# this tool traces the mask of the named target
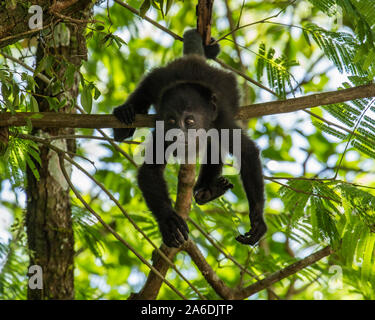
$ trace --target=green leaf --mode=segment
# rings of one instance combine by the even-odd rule
[[[167,15],[174,1],[172,0],[167,0],[166,4],[166,8],[165,13]]]
[[[29,154],[25,154],[25,159],[34,176],[38,181],[40,177],[40,175],[33,161],[28,155]]]
[[[373,261],[372,263],[374,252],[375,238],[375,234],[370,234],[370,235],[367,240],[365,250],[363,257],[363,259],[361,275],[362,280],[369,280],[371,276],[373,268]]]
[[[81,94],[81,104],[85,111],[89,114],[91,113],[92,109],[92,96],[90,88],[87,86],[85,86],[82,91]]]
[[[140,13],[141,17],[144,17],[147,12],[149,9],[151,5],[151,1],[149,0],[145,0],[142,4],[140,8]]]
[[[31,112],[39,112],[39,108],[38,103],[34,96],[31,96],[30,101],[30,106]]]
[[[101,92],[99,90],[95,85],[94,88],[94,99],[96,100],[101,96]]]

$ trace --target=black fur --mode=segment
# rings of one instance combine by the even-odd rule
[[[175,60],[166,66],[155,69],[145,77],[123,105],[115,108],[113,113],[118,119],[126,124],[131,124],[135,118],[135,114],[146,114],[151,104],[153,104],[160,119],[165,121],[166,128],[176,127],[185,131],[190,128],[202,128],[207,130],[211,128],[224,129],[239,129],[233,118],[239,107],[239,93],[234,75],[207,64],[203,56],[203,52],[209,57],[215,57],[219,51],[218,45],[203,47],[200,35],[193,29],[184,34],[184,57]],[[163,176],[165,164],[145,164],[141,166],[138,175],[138,182],[148,206],[158,222],[164,243],[171,247],[179,247],[188,237],[188,227],[184,220],[178,216],[172,207],[168,192],[168,188]],[[254,142],[243,132],[241,138],[241,178],[249,203],[251,227],[250,231],[236,238],[240,243],[254,245],[263,236],[267,229],[263,218],[264,196],[264,186],[259,151]],[[194,189],[194,196],[197,204],[204,204],[223,195],[228,190],[234,186],[221,176],[223,163],[210,164],[210,147],[207,151],[208,164],[202,164],[199,176]],[[122,129],[114,129],[114,137],[118,142],[133,135],[134,129]],[[229,152],[234,152],[231,144]]]

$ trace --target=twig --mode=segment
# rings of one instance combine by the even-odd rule
[[[293,191],[299,193],[305,194],[310,196],[314,196],[319,198],[323,198],[331,201],[338,202],[338,201],[332,198],[326,196],[313,193],[298,189],[295,188],[285,184],[278,181],[277,181],[278,179],[273,178],[269,177],[271,178],[267,178],[267,180],[271,180],[271,181],[276,183]]]
[[[335,183],[340,184],[338,183],[344,184],[348,184],[352,185],[356,187],[364,188],[375,189],[375,187],[372,187],[358,184],[346,181],[340,180],[338,180],[334,178],[318,178],[298,177],[278,177],[272,176],[274,177],[264,176],[264,179],[269,180],[300,180],[313,181],[322,182],[326,181]],[[364,171],[359,171],[362,172]]]
[[[67,21],[77,24],[92,24],[97,23],[104,24],[104,22],[99,20],[91,19],[83,20],[77,19],[67,16],[55,11],[51,10],[50,11],[51,13],[61,19]]]
[[[375,98],[370,101],[365,109],[361,114],[356,123],[352,131],[355,132],[357,128],[361,122],[362,119],[371,106],[374,104],[375,100]],[[353,133],[351,133],[349,137],[343,153],[337,166],[337,169],[335,173],[334,179],[336,179],[337,176],[342,162],[344,158],[346,152],[350,142],[353,136]]]
[[[47,139],[50,140],[69,139],[89,139],[94,140],[111,141],[115,141],[111,138],[101,137],[97,136],[87,135],[61,135],[59,136],[52,136]],[[139,145],[140,143],[141,142],[133,141],[123,141],[123,143]]]
[[[279,96],[275,92],[256,81],[251,78],[243,72],[234,68],[233,68],[225,63],[221,60],[217,58],[213,59],[223,67],[239,75],[244,78],[244,79],[261,88],[276,96]]]
[[[50,27],[55,23],[53,22],[46,25],[42,25],[44,26],[42,28],[29,30],[24,32],[9,36],[1,38],[0,40],[0,44],[4,42],[6,42],[13,39],[21,39],[27,36],[29,36],[33,34],[35,34]],[[1,45],[0,45],[1,48],[3,46]]]
[[[328,246],[294,263],[285,268],[280,270],[249,286],[244,288],[239,288],[233,289],[229,287],[220,279],[212,268],[207,262],[197,246],[190,240],[185,244],[184,249],[188,252],[192,259],[204,276],[206,280],[223,299],[244,299],[258,292],[267,288],[273,284],[286,278],[315,263],[333,252],[330,246]]]
[[[268,17],[242,26],[238,26],[234,29],[224,35],[216,40],[214,43],[214,44],[222,40],[228,36],[236,32],[241,29],[252,26],[253,25],[259,24],[267,22],[267,21],[277,17],[283,12],[287,9],[288,6],[293,4],[298,0],[294,0],[284,8],[282,9],[277,13],[273,15]]]
[[[139,11],[138,10],[123,2],[119,0],[115,0],[113,1],[122,6],[138,16],[152,24],[158,28],[162,30],[173,37],[174,39],[178,40],[183,41],[183,38],[178,35],[167,28],[161,25],[155,21],[146,16],[142,17]]]
[[[253,278],[257,279],[259,277],[258,276],[252,273],[239,263],[234,257],[229,254],[228,254],[219,246],[217,244],[213,238],[198,225],[195,221],[190,218],[189,217],[188,221],[193,224],[195,228],[197,228],[210,243],[220,252],[229,260],[233,262],[234,264],[240,268],[241,272],[246,273],[252,277]]]
[[[282,269],[251,285],[238,291],[236,297],[238,299],[243,299],[252,295],[253,294],[262,290],[277,282],[290,276],[309,266],[326,257],[333,253],[332,247],[328,246],[298,261],[283,269]]]
[[[30,67],[22,61],[9,55],[5,53],[0,51],[0,53],[3,57],[12,61],[20,65],[29,71],[33,72],[34,74],[34,69]],[[50,84],[51,80],[44,75],[40,73],[36,74],[36,76],[48,85]]]
[[[134,160],[124,151],[115,143],[113,139],[112,139],[107,135],[106,135],[104,131],[98,128],[97,127],[98,132],[105,138],[106,138],[109,143],[110,143],[112,147],[125,157],[135,168],[138,168],[138,166]],[[76,108],[83,114],[87,115],[87,114],[84,109],[77,105]]]

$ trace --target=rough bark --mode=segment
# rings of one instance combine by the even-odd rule
[[[0,4],[0,48],[1,48],[16,42],[19,40],[39,33],[39,30],[32,30],[29,28],[28,21],[32,14],[28,13],[29,7],[32,5],[39,5],[43,10],[43,26],[47,26],[54,20],[59,19],[59,13],[68,16],[79,16],[79,13],[90,4],[91,0],[62,0],[58,1],[50,0],[33,0],[29,1],[19,0],[14,1],[2,1]]]
[[[62,173],[59,163],[58,155],[48,147],[40,145],[40,154],[42,165],[38,167],[40,179],[36,179],[28,167],[27,172],[27,204],[26,223],[29,249],[30,253],[30,265],[39,265],[43,272],[43,289],[28,289],[28,299],[74,299],[74,293],[74,236],[72,226],[71,207],[69,193],[69,187]],[[54,44],[53,48],[48,46],[43,49],[39,44],[37,52],[37,63],[41,60],[46,50],[51,53],[63,58],[79,67],[82,58],[86,56],[86,47],[83,35],[85,26],[81,24],[70,28],[70,44]],[[52,128],[40,130],[34,128],[33,134],[44,137],[60,135],[74,134],[74,130],[67,128]],[[78,94],[79,78],[75,76],[75,82],[71,88],[64,91],[62,95],[76,98]],[[74,141],[59,140],[53,143],[60,148],[72,152],[75,148]],[[38,79],[38,94],[49,95],[49,90],[45,83]],[[49,105],[45,99],[35,96],[38,102],[40,111],[49,111]],[[89,7],[79,13],[79,18],[87,18],[90,11]],[[59,112],[70,112],[72,100]],[[55,70],[61,77],[65,70],[61,68]],[[59,100],[64,98],[60,95]],[[67,171],[71,171],[68,166]]]

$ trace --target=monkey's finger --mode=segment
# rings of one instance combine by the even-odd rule
[[[180,247],[185,241],[184,237],[183,235],[179,229],[178,229],[176,233],[176,239],[178,242]]]
[[[249,242],[250,238],[249,238],[244,235],[240,235],[236,237],[236,241],[237,241],[243,244],[250,244]]]
[[[258,242],[264,233],[261,229],[257,228],[253,228],[248,232],[243,235],[238,236],[236,239],[239,242],[243,244],[254,245]]]
[[[126,119],[126,123],[129,124],[133,123],[135,119],[135,111],[133,107],[132,106],[128,106],[124,111],[124,112]]]
[[[174,216],[175,220],[176,228],[177,229],[179,230],[185,240],[189,239],[188,238],[189,229],[188,226],[185,221],[181,217],[176,214]]]
[[[181,233],[185,241],[189,239],[188,238],[189,229],[187,225],[183,226],[181,229],[181,227],[178,229]]]
[[[114,109],[113,113],[116,117],[118,119],[122,122],[129,125],[130,124],[134,122],[135,118],[135,112],[134,108],[130,105],[125,105],[127,106],[121,106]]]
[[[174,232],[169,232],[167,236],[163,236],[163,241],[168,247],[172,247],[179,248],[180,246],[180,242],[176,239],[175,234]]]
[[[124,123],[126,123],[126,119],[123,111],[123,107],[118,107],[114,109],[113,114],[118,120]]]
[[[165,244],[169,247],[179,248],[180,246],[180,244],[174,239],[172,240],[164,241]]]
[[[236,237],[236,240],[241,243],[244,244],[248,245],[252,245],[257,244],[255,243],[259,240],[257,240],[252,237],[251,237],[244,235],[240,235]]]
[[[188,235],[189,231],[188,227],[185,222],[181,219],[183,221],[179,221],[180,223],[177,227],[176,231],[176,235],[178,242],[179,240],[181,244],[188,240]]]

